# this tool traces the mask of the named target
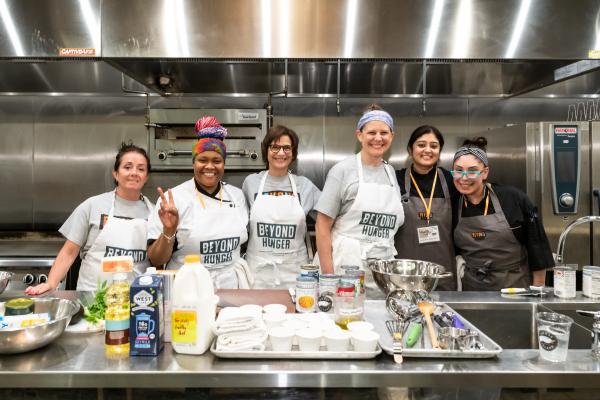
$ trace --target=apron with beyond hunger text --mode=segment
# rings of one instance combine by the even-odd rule
[[[166,268],[173,268],[183,265],[185,256],[191,254],[200,254],[202,262],[209,272],[213,280],[214,287],[227,289],[248,288],[251,280],[246,263],[240,256],[240,247],[247,239],[246,223],[240,216],[239,211],[233,201],[226,203],[219,201],[219,205],[207,206],[200,192],[195,189],[198,200],[193,202],[191,212],[192,223],[190,232],[186,239],[182,241],[182,247],[173,252],[172,259]],[[227,192],[225,185],[221,184],[222,191]],[[223,193],[219,193],[222,199]]]
[[[109,214],[100,231],[81,263],[77,285],[77,290],[96,290],[102,281],[112,282],[112,273],[104,273],[101,269],[101,261],[103,257],[112,256],[132,256],[134,260],[134,276],[143,274],[150,264],[147,258],[147,220],[139,218],[128,219],[113,217],[116,198],[116,191],[115,189]],[[143,197],[144,202],[148,209],[149,215],[153,207],[147,198]]]
[[[250,235],[246,257],[249,266],[254,276],[254,288],[294,287],[300,271],[300,266],[308,262],[307,251],[304,239],[306,232],[306,216],[300,203],[296,185],[292,175],[288,173],[294,196],[285,195],[275,196],[262,194],[268,173],[266,171],[261,180],[255,200],[250,212]]]

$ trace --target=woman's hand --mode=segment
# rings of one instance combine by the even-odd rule
[[[178,227],[179,217],[178,210],[175,205],[172,193],[170,189],[168,191],[168,201],[167,199],[162,189],[163,188],[158,187],[157,189],[161,199],[160,208],[158,212],[159,217],[163,226],[163,233],[168,236],[174,235]]]
[[[40,295],[49,291],[53,290],[53,289],[50,284],[46,283],[42,283],[36,286],[28,286],[25,290],[25,294],[30,295]]]
[[[67,239],[58,254],[49,272],[47,282],[34,286],[30,286],[26,288],[25,293],[28,295],[40,295],[53,290],[57,289],[60,283],[65,277],[68,271],[79,253],[80,249],[79,245]]]

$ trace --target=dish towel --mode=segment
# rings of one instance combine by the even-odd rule
[[[239,307],[228,307],[221,310],[215,323],[215,333],[217,336],[222,334],[234,332],[244,332],[259,328],[264,328],[264,324],[262,319],[262,315]]]
[[[268,335],[266,329],[263,327],[245,331],[224,333],[218,336],[216,346],[217,351],[265,351],[265,343]]]

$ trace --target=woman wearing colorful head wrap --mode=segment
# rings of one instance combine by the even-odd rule
[[[200,254],[202,262],[210,272],[216,288],[248,288],[250,279],[246,263],[240,256],[240,245],[248,240],[246,228],[248,220],[246,204],[242,191],[222,181],[226,156],[226,147],[223,140],[228,132],[213,117],[203,117],[196,122],[195,130],[199,139],[193,148],[193,178],[169,190],[167,194],[158,188],[160,196],[155,211],[149,221],[148,237],[149,241],[148,256],[152,264],[158,267],[166,264],[168,269],[177,269],[181,267],[185,256],[189,254]]]
[[[355,134],[361,146],[360,152],[334,165],[329,172],[320,198],[316,208],[318,212],[316,227],[316,235],[318,254],[314,261],[321,266],[321,272],[325,274],[339,273],[342,265],[356,265],[366,270],[365,262],[367,258],[392,258],[396,253],[394,246],[394,235],[405,219],[399,190],[393,170],[383,159],[385,153],[390,147],[394,136],[392,116],[376,105],[371,105],[358,121]],[[371,274],[367,271],[367,297],[381,297],[381,293],[375,287],[371,280]]]
[[[444,139],[440,131],[435,126],[423,125],[414,130],[408,141],[407,150],[412,162],[410,166],[395,172],[401,190],[405,215],[405,223],[399,230],[395,237],[396,250],[401,258],[422,260],[436,263],[441,265],[448,271],[453,273],[453,277],[439,280],[436,290],[456,290],[457,285],[455,253],[452,235],[453,230],[452,217],[452,202],[456,200],[458,193],[453,184],[451,173],[438,165],[440,155],[444,145]]]
[[[542,223],[538,216],[536,208],[522,191],[511,186],[487,183],[489,172],[488,158],[485,149],[487,142],[485,138],[479,137],[472,140],[466,140],[456,153],[454,157],[452,174],[455,186],[461,194],[455,215],[454,243],[466,262],[464,274],[462,281],[463,290],[497,290],[507,287],[523,287],[528,288],[530,284],[545,285],[545,269],[554,266],[552,254]]]

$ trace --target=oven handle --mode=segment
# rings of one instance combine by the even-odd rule
[[[23,267],[50,267],[53,265],[55,258],[0,258],[0,267],[16,267],[14,268]]]
[[[251,154],[251,152],[245,149],[240,149],[242,150],[228,150],[226,155],[230,156],[249,157]],[[165,153],[169,156],[192,156],[192,151],[188,150],[170,150]]]

